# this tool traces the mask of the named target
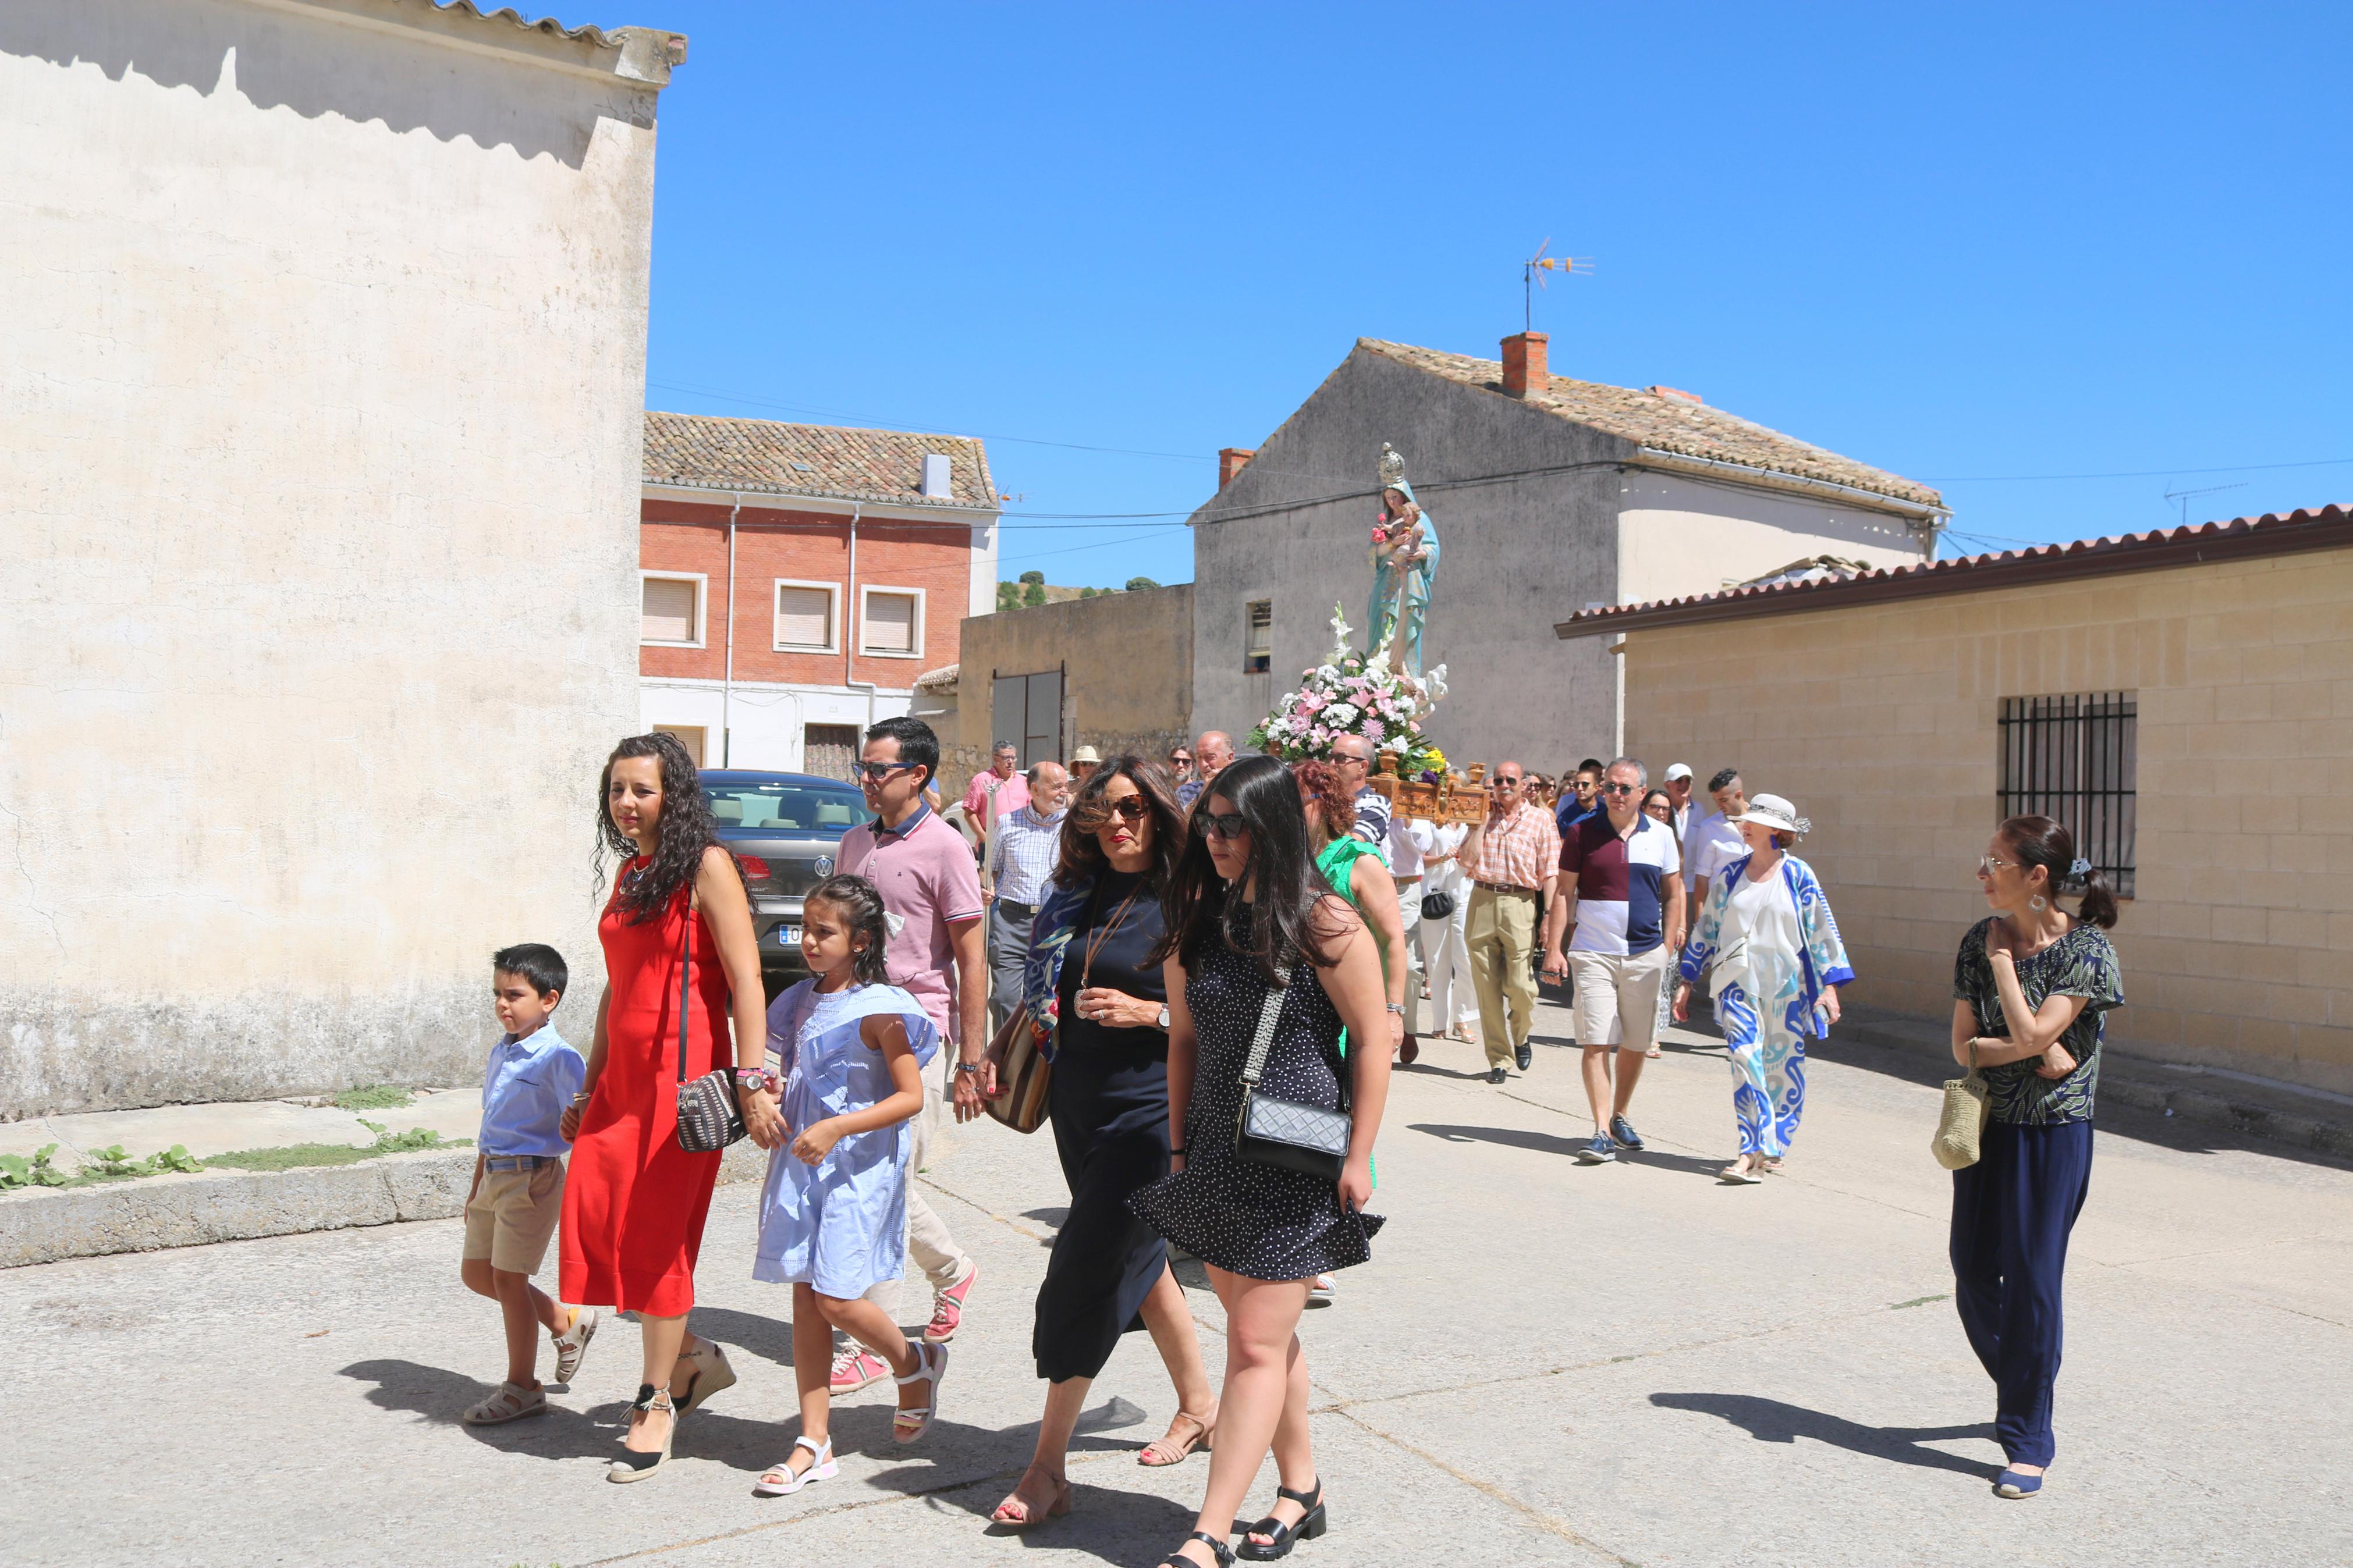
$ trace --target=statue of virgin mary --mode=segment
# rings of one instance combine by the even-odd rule
[[[1375,574],[1369,604],[1367,658],[1377,661],[1385,656],[1392,670],[1417,679],[1422,674],[1422,633],[1440,556],[1440,542],[1433,519],[1419,508],[1406,475],[1403,457],[1385,441],[1379,463],[1381,506],[1372,537],[1371,562]]]

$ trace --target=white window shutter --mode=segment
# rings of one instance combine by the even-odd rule
[[[911,595],[876,592],[867,595],[863,647],[866,651],[877,653],[913,653],[915,649],[915,598]]]
[[[690,643],[694,641],[698,584],[691,580],[648,578],[642,580],[641,619],[641,640],[648,642]]]
[[[832,646],[830,620],[832,595],[823,588],[784,586],[778,589],[776,637],[777,646],[822,648]]]

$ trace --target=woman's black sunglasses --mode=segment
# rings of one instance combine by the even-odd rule
[[[1206,837],[1214,837],[1229,841],[1245,836],[1249,830],[1245,816],[1241,813],[1216,814],[1197,810],[1192,818],[1195,828]]]

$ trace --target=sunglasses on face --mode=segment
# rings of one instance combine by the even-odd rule
[[[1607,783],[1598,786],[1599,793],[1616,795],[1627,795],[1635,794],[1641,786],[1617,783]]]
[[[1168,759],[1171,764],[1178,767],[1188,766],[1193,759],[1188,755],[1180,753],[1171,755]]]
[[[1495,782],[1499,786],[1507,788],[1517,787],[1522,781],[1518,775],[1500,775],[1496,776]]]
[[[869,762],[861,761],[852,764],[853,772],[865,779],[879,783],[895,772],[919,765],[912,763],[892,762]]]
[[[1217,814],[1197,811],[1193,818],[1197,829],[1206,837],[1230,841],[1248,836],[1248,827],[1244,816],[1239,813]]]
[[[1149,804],[1142,795],[1129,795],[1103,804],[1106,812],[1130,823],[1141,820],[1149,814]]]

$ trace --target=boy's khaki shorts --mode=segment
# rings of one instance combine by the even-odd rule
[[[561,1162],[552,1161],[531,1171],[484,1171],[479,1186],[465,1206],[464,1259],[487,1258],[493,1269],[533,1276],[541,1268],[561,1215],[564,1172]]]

